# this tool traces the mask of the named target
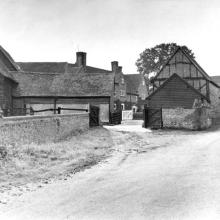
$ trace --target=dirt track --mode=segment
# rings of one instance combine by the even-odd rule
[[[92,168],[76,174],[72,177],[66,180],[57,181],[33,192],[27,193],[13,200],[8,204],[0,208],[0,219],[117,219],[220,219],[220,131],[206,132],[166,131],[156,131],[152,133],[140,129],[136,132],[122,131],[116,131],[115,128],[109,128],[114,141],[114,152],[111,158],[97,165]]]

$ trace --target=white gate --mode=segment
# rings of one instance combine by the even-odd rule
[[[100,121],[103,122],[109,122],[109,104],[100,104],[99,108],[100,106]]]
[[[132,120],[133,118],[133,111],[131,110],[124,110],[126,111],[122,111],[122,120]]]

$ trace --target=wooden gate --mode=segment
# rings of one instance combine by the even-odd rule
[[[133,118],[133,111],[131,110],[125,110],[123,111],[122,112],[122,120],[132,120]]]
[[[114,112],[110,113],[110,123],[115,125],[120,124],[121,124],[122,118],[122,111],[116,111],[118,112]]]
[[[89,125],[92,126],[99,126],[99,107],[95,106],[91,106],[90,104],[89,120]]]
[[[149,127],[153,129],[159,129],[163,127],[162,114],[162,108],[148,108],[148,107],[144,109],[144,126],[145,128]]]

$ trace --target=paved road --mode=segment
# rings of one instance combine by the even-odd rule
[[[95,219],[99,220],[110,219],[179,219],[220,219],[220,131],[210,132],[204,132],[195,135],[187,134],[184,139],[175,142],[173,137],[172,145],[162,144],[153,146],[149,144],[145,149],[144,146],[147,142],[144,138],[144,134],[142,131],[140,139],[132,133],[131,134],[114,131],[115,133],[115,143],[117,147],[116,151],[112,157],[96,166],[83,172],[76,174],[73,178],[51,184],[34,192],[29,193],[16,200],[10,207],[6,207],[6,211],[0,219]],[[123,137],[127,140],[126,144],[122,141]],[[178,140],[178,135],[174,136]]]

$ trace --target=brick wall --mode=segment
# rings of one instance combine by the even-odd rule
[[[194,130],[198,130],[205,129],[210,127],[212,123],[209,112],[210,112],[210,109],[206,108],[186,109],[181,108],[177,108],[175,109],[162,109],[163,125],[165,127],[170,128],[187,129]]]
[[[55,142],[65,138],[75,133],[89,129],[89,117],[88,113],[77,113],[75,114],[56,115],[50,116],[23,116],[11,117],[0,119],[0,145],[19,144],[41,143],[46,142]]]

